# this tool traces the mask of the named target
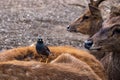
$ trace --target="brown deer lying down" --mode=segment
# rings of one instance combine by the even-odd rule
[[[103,27],[95,34],[85,43],[89,43],[89,47],[87,47],[91,50],[104,51],[110,53],[108,52],[112,52],[113,53],[109,56],[112,57],[108,60],[110,60],[109,63],[107,62],[108,63],[107,66],[107,70],[106,70],[109,76],[109,80],[120,80],[120,75],[119,77],[120,71],[120,53],[119,55],[120,51],[120,7],[118,8],[113,7],[111,11],[110,17],[103,23]],[[84,45],[87,46],[88,46],[88,44]]]
[[[81,61],[73,56],[69,54],[61,54],[61,55],[50,63],[48,64],[32,61],[13,61],[1,62],[0,65],[0,79],[3,80],[9,80],[7,79],[12,80],[108,80],[105,78],[101,78],[97,76],[94,72],[85,62]]]
[[[96,58],[87,52],[86,51],[77,49],[73,47],[67,46],[49,46],[49,48],[52,54],[53,52],[54,56],[50,56],[49,58],[49,62],[50,62],[55,59],[60,55],[64,53],[68,53],[74,56],[80,60],[88,64],[98,76],[102,78],[105,77],[105,73],[104,75],[105,72],[103,68],[103,67],[97,59],[96,61]],[[24,47],[16,48],[2,52],[1,54],[0,52],[0,61],[4,61],[17,60],[21,60],[19,61],[24,60],[22,61],[27,60],[29,61],[30,60],[36,60],[34,61],[38,60],[37,61],[40,59],[39,55],[37,55],[35,48],[35,46],[27,46],[29,47]]]
[[[90,35],[90,36],[97,32],[102,26],[103,19],[102,18],[100,10],[98,8],[99,4],[103,1],[105,0],[98,0],[96,1],[90,0],[91,3],[87,6],[89,6],[89,10],[88,10],[79,18],[74,22],[69,25],[69,27],[67,27],[67,30],[71,32],[80,32],[81,33]]]

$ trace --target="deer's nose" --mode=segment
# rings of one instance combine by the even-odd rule
[[[68,26],[67,29],[67,31],[73,32],[77,32],[76,28],[72,26]]]
[[[91,46],[92,48],[93,42],[92,40],[87,40],[84,42],[84,46],[86,49],[90,49]]]
[[[67,28],[67,31],[71,30],[70,29],[69,25]]]

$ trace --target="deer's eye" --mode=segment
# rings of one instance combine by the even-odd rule
[[[118,28],[114,29],[112,35],[116,34],[120,34],[120,29],[116,29]]]
[[[89,16],[84,15],[83,18],[84,19],[89,19]]]
[[[120,35],[120,25],[118,24],[117,24],[113,26],[112,29],[112,36],[115,35]]]

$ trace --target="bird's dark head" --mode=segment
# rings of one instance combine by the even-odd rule
[[[43,43],[43,39],[40,37],[38,37],[37,43]]]

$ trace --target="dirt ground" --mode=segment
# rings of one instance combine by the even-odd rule
[[[66,30],[66,27],[77,18],[82,14],[83,14],[86,9],[87,5],[89,0],[0,0],[0,50],[6,49],[10,49],[16,47],[22,46],[26,46],[32,44],[34,41],[35,43],[39,34],[43,39],[46,45],[69,45],[74,46],[80,48],[83,46],[83,41],[87,39],[88,37],[89,36],[78,33],[71,33]]]
[[[85,35],[83,38],[82,34],[71,33],[66,31],[66,29],[67,25],[76,18],[83,12],[80,11],[84,11],[85,5],[84,7],[85,3],[87,6],[87,2],[82,2],[82,4],[80,4],[81,6],[76,5],[76,4],[81,3],[80,0],[69,0],[71,1],[65,0],[0,0],[0,50],[4,49],[8,49],[21,46],[26,46],[31,44],[37,40],[38,35],[40,35],[43,39],[46,45],[70,45],[78,47],[81,47],[81,42],[85,39]]]

